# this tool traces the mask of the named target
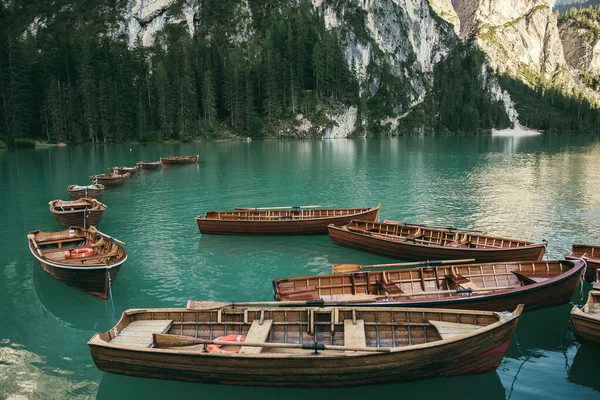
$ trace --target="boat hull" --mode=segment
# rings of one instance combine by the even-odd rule
[[[591,291],[589,294],[588,301],[583,308],[573,307],[571,314],[571,319],[575,335],[579,341],[600,349],[600,315],[597,301],[600,296],[600,291]]]
[[[162,165],[160,162],[155,162],[157,163],[152,162],[150,163],[140,162],[138,164],[141,170],[144,171],[150,170],[159,169],[163,166]]]
[[[410,261],[435,260],[473,259],[477,262],[484,263],[498,261],[524,261],[541,260],[545,251],[545,244],[536,244],[520,247],[489,249],[455,248],[440,246],[431,246],[408,242],[393,241],[343,229],[343,227],[330,225],[328,230],[330,238],[335,244],[392,258]]]
[[[91,198],[98,199],[102,196],[104,189],[92,189],[74,190],[70,190],[69,188],[68,192],[70,196],[73,200],[75,200],[83,198]]]
[[[89,178],[92,182],[101,184],[108,188],[111,187],[115,187],[120,186],[127,182],[131,174],[125,174],[120,177],[111,177],[93,176]]]
[[[103,216],[104,210],[80,210],[76,211],[70,211],[58,214],[53,212],[55,218],[58,223],[64,226],[78,226],[86,228],[90,226],[95,226],[99,223]]]
[[[160,158],[160,163],[161,161],[162,166],[173,166],[178,165],[197,164],[198,162],[199,155],[194,155],[196,156],[183,156],[175,158]]]
[[[585,259],[587,266],[585,276],[585,280],[589,283],[594,282],[597,276],[597,272],[600,268],[600,259],[595,258],[593,259]],[[580,258],[577,256],[572,256],[568,254],[565,255],[565,259],[572,260],[577,260]]]
[[[459,338],[438,343],[434,342],[400,349],[387,353],[343,353],[331,354],[326,351],[321,353],[289,354],[261,353],[257,354],[205,353],[200,349],[192,350],[135,347],[122,344],[109,344],[96,335],[88,342],[94,362],[99,369],[106,372],[142,377],[219,384],[257,386],[298,387],[344,387],[394,383],[457,375],[484,373],[494,371],[500,363],[513,335],[518,319],[514,318],[505,323],[491,327],[479,335]],[[176,310],[169,317],[175,318]]]
[[[473,292],[468,295],[436,298],[433,291],[431,297],[415,295],[409,297],[369,302],[352,302],[352,298],[348,297],[344,302],[344,306],[404,307],[429,307],[449,309],[463,309],[487,311],[501,311],[514,309],[520,304],[525,304],[525,312],[565,304],[571,300],[578,286],[583,270],[583,264],[579,261],[561,261],[565,263],[573,263],[572,268],[560,275],[542,282],[519,287],[514,289],[499,290],[495,292]],[[317,277],[302,277],[277,280],[273,281],[276,300],[286,301],[303,300],[314,300],[314,297],[293,294],[288,298],[277,289],[280,281],[284,284],[294,280],[304,283],[319,286],[321,282],[325,286],[330,276],[330,282],[336,282],[340,280],[339,274],[332,275],[321,275]],[[403,273],[415,272],[414,276],[418,277],[418,269],[406,269]],[[456,266],[465,269],[471,267],[468,265]],[[386,273],[388,278],[392,276],[393,270]],[[479,265],[472,265],[473,270],[478,270]],[[439,276],[443,276],[443,272],[439,272]],[[320,279],[318,284],[314,278]],[[335,304],[335,299],[330,301]],[[449,266],[443,270],[449,270]],[[484,264],[483,267],[490,268]],[[358,284],[362,284],[362,280]]]
[[[59,281],[75,289],[83,291],[106,300],[109,294],[108,275],[110,274],[112,284],[118,276],[122,263],[110,268],[96,269],[67,269],[62,267],[49,264],[38,259],[39,264],[43,270]]]
[[[266,220],[235,220],[213,219],[197,217],[196,222],[201,233],[206,234],[233,235],[266,236],[320,235],[321,234],[327,234],[328,229],[328,225],[333,224],[343,225],[348,223],[353,219],[359,218],[364,220],[373,221],[377,219],[379,212],[379,206],[362,213],[358,213],[342,216],[337,216],[309,219]]]

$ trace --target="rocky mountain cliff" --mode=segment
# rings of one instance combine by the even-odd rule
[[[598,35],[583,24],[564,19],[558,20],[550,0],[299,0],[283,3],[270,0],[103,0],[72,3],[68,0],[37,0],[24,7],[7,0],[0,2],[0,34],[10,40],[0,48],[0,97],[5,105],[0,111],[0,137],[32,136],[44,132],[48,140],[97,141],[189,139],[227,135],[251,136],[318,137],[330,138],[369,135],[444,133],[477,133],[521,123],[536,129],[600,130],[589,122],[600,120],[592,116],[599,98],[596,88],[598,66]],[[565,97],[555,105],[555,96]]]

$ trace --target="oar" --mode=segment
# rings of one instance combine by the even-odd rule
[[[232,302],[206,301],[188,300],[186,307],[187,309],[202,310],[210,310],[228,307],[233,307],[270,306],[304,306],[308,307],[317,306],[323,306],[326,304],[324,300],[293,301],[276,301],[254,302]]]
[[[244,342],[240,343],[220,340],[208,340],[196,338],[188,336],[182,336],[167,334],[163,334],[153,333],[153,344],[158,347],[179,347],[197,345],[201,344],[208,345],[212,344],[222,346],[231,345],[249,347],[276,348],[288,348],[292,349],[317,350],[355,351],[370,352],[392,352],[393,348],[361,347],[351,347],[336,345],[329,345],[317,343],[298,344],[294,343],[272,343],[266,342],[262,343],[248,342]]]
[[[295,301],[276,301],[254,302],[232,302],[204,301],[188,300],[186,308],[194,310],[214,310],[222,308],[226,308],[259,306],[266,307],[272,306],[283,307],[287,306],[296,307],[320,307],[343,306],[350,304],[369,303],[379,299],[387,299],[401,297],[407,297],[454,293],[463,293],[461,294],[483,291],[495,291],[515,288],[515,286],[496,286],[498,287],[478,288],[462,288],[450,290],[429,291],[413,293],[404,293],[392,295],[380,295],[365,299],[329,301],[319,300]]]
[[[361,271],[367,269],[374,269],[392,267],[402,267],[426,265],[427,266],[435,266],[461,264],[475,262],[475,259],[460,259],[456,260],[439,260],[423,261],[399,263],[365,265],[353,264],[338,264],[332,266],[332,273],[345,273],[357,271]]]
[[[348,231],[359,233],[366,235],[372,236],[377,235],[374,237],[381,236],[387,238],[395,239],[403,241],[407,241],[424,243],[435,244],[439,244],[431,239],[425,239],[413,238],[405,236],[398,235],[379,232],[374,232],[359,228],[349,226],[345,226]]]
[[[306,206],[293,206],[275,207],[253,208],[235,208],[235,210],[242,211],[254,211],[273,210],[285,210],[292,209],[290,210],[299,209],[304,209],[323,208],[319,205],[310,205]]]
[[[93,225],[89,227],[89,229],[90,231],[106,238],[122,245],[126,245],[126,243],[117,239],[113,237],[98,231]]]
[[[477,233],[483,233],[482,231],[478,230],[471,230],[453,227],[443,226],[438,226],[422,224],[413,223],[391,220],[387,220],[387,219],[382,222],[385,224],[390,224],[401,225],[421,227],[437,229],[440,229],[452,231],[470,232]]]

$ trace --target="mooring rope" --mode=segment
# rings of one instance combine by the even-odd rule
[[[113,298],[112,289],[112,285],[111,281],[112,281],[110,273],[110,271],[108,271],[108,278],[109,292],[109,296],[111,303],[112,309],[113,323],[115,323],[116,325],[117,320],[117,316],[114,302]]]

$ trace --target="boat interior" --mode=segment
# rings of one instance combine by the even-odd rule
[[[291,209],[251,209],[224,211],[214,211],[206,212],[204,218],[207,219],[230,220],[266,220],[307,219],[326,218],[344,216],[362,213],[372,210],[372,208],[327,209],[305,209],[293,208]]]
[[[324,300],[328,301],[359,300],[383,300],[391,298],[406,299],[441,299],[489,293],[495,291],[519,288],[551,279],[573,268],[573,261],[538,261],[534,262],[522,262],[461,265],[405,269],[364,271],[348,274],[333,274],[304,277],[277,279],[273,281],[277,300]]]
[[[71,227],[67,230],[59,232],[47,232],[35,231],[29,234],[28,238],[40,257],[43,259],[63,265],[84,267],[108,265],[123,259],[125,253],[123,249],[111,240],[106,239],[101,236],[77,227]],[[80,258],[67,258],[66,252],[83,249],[93,249],[92,255]]]
[[[348,348],[396,348],[434,342],[470,332],[499,321],[501,317],[500,313],[430,309],[385,308],[381,309],[341,308],[224,308],[203,310],[181,309],[131,310],[125,313],[116,327],[98,336],[106,343],[140,347],[174,347],[201,352],[211,351],[249,353],[310,353],[314,348],[306,349],[315,344],[341,346]],[[232,341],[232,344],[210,350],[206,344],[194,344],[194,339],[214,340],[229,335],[242,335],[245,342],[259,344],[254,346],[244,346]],[[287,348],[270,345],[261,348],[262,343],[296,344],[298,348]]]
[[[87,210],[94,210],[98,211],[103,210],[107,207],[102,203],[92,199],[81,199],[72,201],[55,200],[50,202],[51,209],[56,212],[80,211]]]
[[[600,246],[587,245],[583,244],[572,244],[572,251],[570,255],[573,256],[580,257],[584,256],[590,258],[600,259]]]
[[[600,291],[596,290],[592,290],[589,294],[587,303],[581,308],[583,312],[592,316],[596,319],[600,319]]]
[[[521,247],[534,244],[531,242],[498,237],[487,236],[471,233],[462,233],[458,231],[451,230],[435,229],[427,227],[399,224],[401,223],[383,223],[360,220],[353,220],[351,223],[345,226],[347,230],[389,240],[415,243],[417,244],[464,248],[487,249]]]

